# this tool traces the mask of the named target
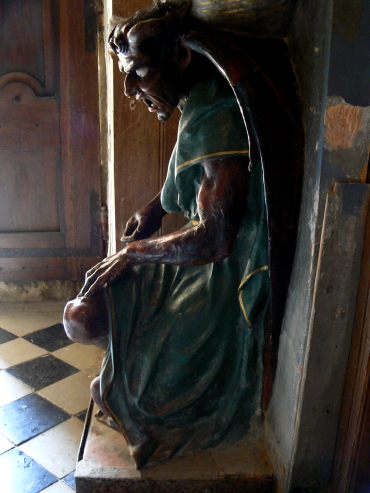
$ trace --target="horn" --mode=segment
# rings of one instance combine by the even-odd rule
[[[133,26],[127,34],[127,39],[130,45],[134,50],[139,48],[144,40],[166,30],[166,28],[172,24],[174,19],[171,15],[167,15],[167,16],[160,18],[153,19],[142,21]]]
[[[121,51],[126,51],[122,47],[127,45],[127,39],[126,41],[127,33],[131,27],[127,25],[127,19],[122,18],[118,17],[112,17],[110,21],[112,28],[109,35],[108,40],[108,44],[113,53],[117,53]]]
[[[163,16],[141,21],[134,25],[126,35],[130,45],[134,49],[139,47],[143,41],[149,37],[151,37],[164,30],[173,23],[180,20],[186,16],[190,9],[192,1],[187,0],[179,2],[160,0],[156,2],[158,10],[168,10]]]

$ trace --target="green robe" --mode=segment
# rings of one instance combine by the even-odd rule
[[[110,317],[110,342],[101,373],[101,391],[103,399],[124,434],[139,467],[143,467],[187,452],[216,445],[219,441],[236,439],[247,430],[252,416],[258,412],[261,394],[263,327],[268,295],[267,248],[267,234],[261,166],[256,166],[248,173],[248,185],[245,214],[231,255],[222,261],[198,266],[180,266],[153,264],[135,266],[106,291]],[[204,170],[201,163],[206,159],[221,158],[227,167],[229,157],[248,155],[246,132],[237,103],[226,82],[220,78],[197,84],[193,89],[184,107],[179,125],[178,138],[171,159],[161,198],[163,208],[170,213],[181,213],[191,221],[198,221],[197,197]]]

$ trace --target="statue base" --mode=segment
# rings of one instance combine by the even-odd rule
[[[82,437],[75,476],[77,493],[132,493],[235,493],[244,492],[266,493],[275,491],[272,470],[262,443],[256,436],[248,442],[246,437],[242,443],[227,447],[220,446],[183,457],[178,458],[142,471],[137,470],[124,439],[120,433],[100,422],[94,417],[96,411],[91,402],[86,419],[84,432]]]

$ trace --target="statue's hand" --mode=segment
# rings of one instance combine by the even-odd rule
[[[125,243],[129,243],[138,240],[145,239],[151,236],[161,227],[162,219],[164,214],[162,208],[157,206],[154,204],[149,204],[137,211],[127,222],[122,236],[121,241]]]
[[[105,259],[86,272],[85,277],[85,282],[77,297],[92,297],[99,291],[105,287],[105,285],[110,284],[117,279],[121,277],[127,267],[133,264],[127,258],[123,250]]]

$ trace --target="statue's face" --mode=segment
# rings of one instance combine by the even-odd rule
[[[179,103],[181,97],[180,90],[180,75],[175,63],[163,62],[153,62],[149,57],[144,54],[139,52],[133,53],[118,53],[119,65],[120,70],[126,74],[124,88],[126,97],[134,98],[144,102],[150,112],[156,112],[159,120],[167,120]]]

